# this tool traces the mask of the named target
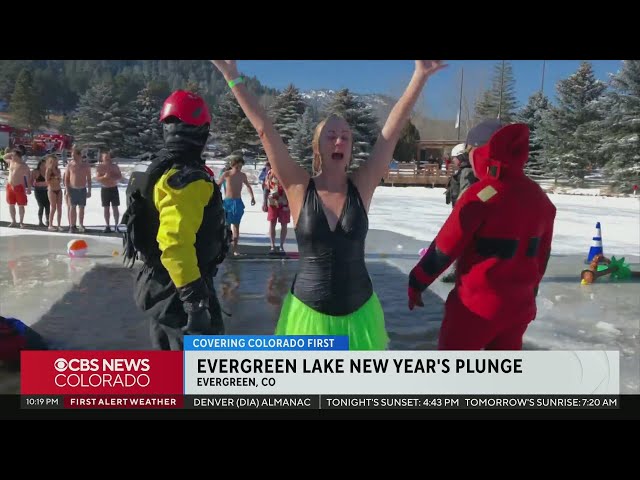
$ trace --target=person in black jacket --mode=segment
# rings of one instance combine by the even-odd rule
[[[478,180],[475,176],[469,160],[468,154],[465,150],[465,144],[459,144],[454,147],[452,151],[452,158],[458,169],[452,176],[447,186],[446,195],[446,202],[447,204],[451,203],[453,207],[460,196],[467,188]]]
[[[467,188],[478,180],[474,174],[473,169],[469,160],[469,155],[466,149],[466,145],[462,143],[455,146],[452,150],[452,158],[458,169],[451,177],[446,190],[446,203],[451,204],[453,209],[457,200]],[[441,279],[446,283],[454,283],[456,274],[455,267]]]

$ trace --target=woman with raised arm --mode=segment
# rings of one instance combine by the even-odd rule
[[[244,112],[258,133],[274,173],[284,188],[288,199],[299,250],[299,269],[289,293],[284,300],[275,334],[288,335],[348,335],[350,350],[384,350],[388,342],[382,308],[375,292],[365,264],[365,241],[368,230],[368,210],[375,190],[386,171],[401,133],[428,78],[445,66],[441,61],[417,60],[414,73],[406,90],[391,112],[367,161],[351,174],[347,173],[352,155],[353,138],[351,128],[342,117],[331,115],[316,127],[313,142],[313,178],[290,157],[287,147],[264,110],[243,83],[234,60],[211,60],[225,78]]]

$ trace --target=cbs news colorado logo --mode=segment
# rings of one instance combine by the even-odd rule
[[[54,369],[59,373],[54,377],[55,386],[60,387],[78,387],[95,388],[114,387],[119,388],[126,387],[142,388],[150,386],[150,377],[146,372],[150,371],[149,359],[130,359],[108,358],[99,359],[95,358],[75,358],[71,359],[59,358],[54,361]]]

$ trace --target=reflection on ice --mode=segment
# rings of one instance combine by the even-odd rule
[[[60,347],[76,349],[133,349],[148,348],[148,331],[143,317],[132,301],[132,282],[136,271],[123,268],[120,257],[113,257],[113,250],[120,246],[118,239],[90,238],[88,257],[71,259],[65,254],[68,237],[20,236],[0,237],[0,314],[21,318]],[[537,297],[538,316],[526,332],[524,348],[547,350],[618,350],[621,357],[621,388],[624,393],[640,393],[640,294],[639,281],[615,282],[603,279],[592,285],[580,285],[580,271],[584,268],[584,259],[577,256],[553,256]],[[372,230],[367,242],[368,265],[370,274],[384,310],[392,349],[435,349],[444,308],[444,300],[452,286],[438,281],[424,294],[425,309],[409,312],[406,303],[407,274],[418,259],[418,251],[429,244],[393,233]],[[231,315],[223,315],[229,334],[270,334],[274,331],[283,299],[291,285],[297,266],[297,261],[230,261],[222,265],[215,281],[222,308]],[[638,269],[638,257],[628,257],[633,269]]]

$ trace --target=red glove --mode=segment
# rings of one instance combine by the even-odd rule
[[[424,304],[421,297],[422,293],[420,291],[409,286],[408,289],[408,305],[410,310],[413,310],[415,306],[424,307]]]

